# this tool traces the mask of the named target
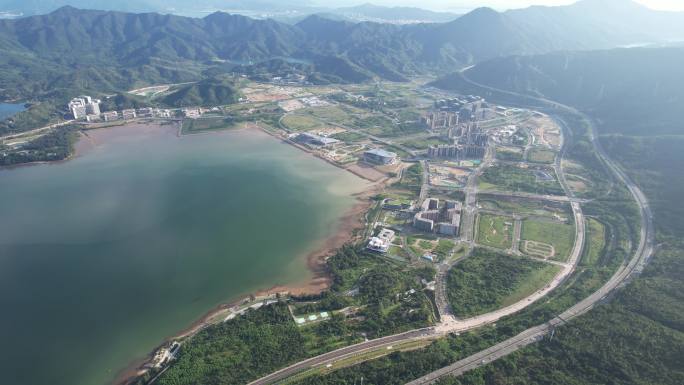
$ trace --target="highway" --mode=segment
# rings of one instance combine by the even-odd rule
[[[640,241],[632,259],[621,267],[600,289],[547,323],[530,328],[515,336],[487,349],[409,383],[410,385],[435,383],[440,377],[457,375],[507,355],[529,344],[537,341],[555,327],[587,312],[642,269],[653,252],[655,241],[651,211],[645,196],[629,178],[606,154],[599,142],[595,126],[588,120],[591,127],[591,140],[595,147],[599,156],[616,178],[627,186],[640,207],[642,223]],[[333,351],[295,364],[250,383],[250,385],[258,385],[271,384],[300,372],[368,351],[383,348],[391,348],[392,344],[423,339],[433,339],[450,333],[467,331],[496,321],[502,317],[513,314],[546,295],[562,283],[573,271],[582,254],[585,236],[584,218],[580,206],[581,201],[569,195],[576,226],[576,240],[569,261],[551,284],[519,302],[508,307],[484,315],[463,320],[458,320],[447,314],[436,327],[418,330],[368,341]],[[549,104],[554,108],[562,109],[577,114],[581,113],[567,106],[537,98],[532,98]],[[556,164],[557,170],[562,185],[568,192],[559,158]],[[466,201],[469,195],[477,195],[476,187],[472,189],[466,188]],[[499,92],[507,92],[474,83],[473,84]],[[464,234],[466,241],[472,242],[471,234]],[[517,94],[523,99],[529,96]]]
[[[67,125],[76,122],[73,120],[69,120],[61,122],[55,123],[47,126],[18,133],[10,134],[4,136],[0,136],[0,141],[5,140],[9,140],[39,134],[45,131],[49,131],[50,130],[58,127]]]
[[[295,374],[308,369],[321,366],[354,355],[381,347],[388,347],[399,342],[404,342],[412,340],[419,340],[429,338],[434,338],[435,334],[433,328],[426,328],[372,340],[353,345],[311,358],[276,372],[252,382],[248,385],[261,385],[270,384],[289,377]]]
[[[456,376],[507,355],[538,340],[555,327],[564,323],[587,312],[603,300],[608,295],[641,271],[654,251],[655,239],[651,210],[645,195],[614,161],[609,158],[599,142],[596,127],[588,117],[571,107],[547,100],[497,89],[476,83],[471,81],[464,76],[465,80],[476,86],[495,91],[544,102],[555,108],[562,109],[581,116],[589,122],[591,140],[599,156],[607,167],[615,176],[618,180],[626,185],[640,207],[641,221],[641,231],[639,244],[631,260],[619,268],[617,272],[600,289],[547,323],[529,329],[511,338],[492,347],[408,383],[407,385],[432,384],[444,376]]]
[[[302,361],[250,383],[250,385],[272,384],[298,373],[372,350],[388,348],[397,343],[423,339],[432,339],[452,333],[460,333],[493,323],[504,317],[518,312],[547,295],[566,280],[574,271],[581,257],[585,242],[585,221],[579,202],[567,200],[571,202],[576,230],[575,242],[567,263],[557,263],[562,269],[548,285],[516,303],[492,312],[466,319],[458,319],[453,316],[445,300],[443,282],[437,282],[437,292],[442,291],[436,295],[441,318],[440,323],[434,327],[368,341],[340,349]],[[476,204],[478,191],[477,186],[477,175],[492,162],[493,154],[489,151],[484,161],[477,171],[472,174],[467,183],[465,213],[471,216],[465,218],[462,240],[469,244],[474,244],[474,220],[477,209]],[[430,185],[424,172],[424,182],[422,190],[426,195]],[[444,281],[445,272],[440,270],[443,274],[440,278]],[[563,188],[568,187],[562,182]]]

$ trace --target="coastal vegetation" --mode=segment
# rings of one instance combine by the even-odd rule
[[[349,245],[342,248],[328,260],[327,265],[332,278],[332,288],[318,295],[295,297],[290,301],[283,299],[277,304],[248,311],[245,315],[210,326],[191,338],[182,346],[179,359],[159,378],[159,383],[164,385],[246,383],[296,361],[361,341],[365,338],[374,338],[427,326],[434,322],[434,309],[419,280],[434,278],[435,270],[430,268],[412,268],[392,265],[378,256]],[[321,312],[331,313],[330,319],[308,325],[296,325],[294,318]],[[144,384],[154,373],[150,373],[139,383]]]
[[[290,315],[286,304],[281,303],[273,306],[265,306],[257,310],[249,311],[243,316],[208,327],[183,344],[179,359],[159,378],[158,383],[164,385],[247,383],[251,380],[304,357],[306,341]],[[140,383],[145,383],[144,377]]]
[[[37,137],[19,145],[17,149],[10,149],[0,144],[0,166],[7,166],[37,162],[42,162],[57,161],[66,159],[71,153],[73,145],[77,139],[77,134],[78,128],[74,126],[62,126],[45,135]]]

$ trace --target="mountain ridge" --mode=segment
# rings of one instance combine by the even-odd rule
[[[564,50],[594,50],[644,42],[661,43],[673,38],[684,38],[684,13],[665,13],[631,5],[620,8],[625,20],[614,21],[616,2],[599,7],[597,1],[584,1],[573,5],[560,7],[533,7],[523,10],[500,12],[487,8],[479,8],[450,22],[401,25],[371,22],[351,23],[312,15],[294,25],[220,12],[197,18],[166,14],[87,10],[67,6],[49,14],[0,21],[0,45],[6,53],[0,60],[0,67],[6,74],[0,81],[1,96],[7,99],[25,98],[26,94],[50,93],[50,84],[63,84],[76,73],[86,77],[79,83],[89,88],[103,86],[102,92],[117,91],[110,86],[125,87],[164,80],[168,82],[205,79],[204,72],[219,65],[221,71],[230,71],[230,65],[248,65],[280,58],[302,59],[311,62],[313,69],[340,81],[358,82],[373,78],[402,81],[411,76],[429,73],[441,74],[495,58],[516,55],[535,55]],[[25,85],[22,78],[34,78],[39,84]],[[596,11],[585,17],[587,6]]]

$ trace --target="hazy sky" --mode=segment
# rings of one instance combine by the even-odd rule
[[[559,5],[570,4],[577,0],[357,0],[338,0],[339,3],[353,4],[357,4],[369,2],[375,4],[393,6],[414,6],[439,10],[466,10],[482,6],[488,6],[500,10],[514,8],[521,8],[533,5]],[[634,0],[649,7],[656,9],[684,11],[684,0]],[[328,1],[317,1],[320,3],[328,3]]]

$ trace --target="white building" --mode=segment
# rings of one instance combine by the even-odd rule
[[[115,121],[119,119],[119,113],[116,111],[109,111],[111,112],[106,112],[102,114],[103,118],[104,121],[107,122]]]
[[[122,117],[124,120],[128,120],[135,119],[137,115],[135,109],[127,109],[122,111]]]
[[[90,115],[100,115],[100,105],[101,101],[97,99],[93,99],[89,96],[81,96],[71,100],[68,105],[70,111],[75,119],[78,120],[86,118]]]
[[[377,237],[372,237],[369,242],[367,246],[368,249],[374,251],[383,253],[387,253],[392,244],[395,237],[395,232],[391,230],[387,229],[383,229]]]

